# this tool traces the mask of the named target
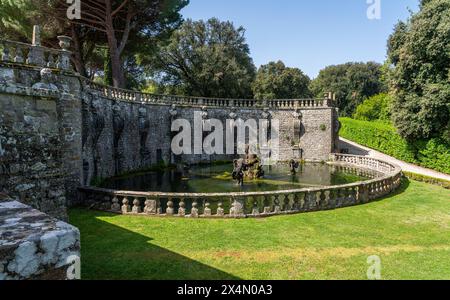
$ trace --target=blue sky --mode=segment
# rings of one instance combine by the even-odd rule
[[[257,67],[270,61],[282,59],[289,67],[298,67],[311,77],[316,77],[320,69],[328,65],[343,63],[350,61],[371,61],[384,62],[386,55],[386,41],[398,20],[406,20],[409,15],[409,10],[417,11],[419,0],[381,0],[381,20],[371,20],[367,19],[368,0],[233,0],[191,0],[190,4],[181,11],[184,17],[196,20],[216,17],[222,20],[228,20],[233,22],[235,26],[243,26],[246,30],[246,38],[251,50],[251,54]]]

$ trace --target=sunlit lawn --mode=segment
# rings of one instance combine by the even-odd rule
[[[404,184],[404,191],[398,194],[370,204],[331,211],[277,217],[264,219],[228,220],[202,220],[121,216],[75,208],[70,213],[70,222],[80,228],[82,245],[82,279],[367,279],[367,256],[378,255],[382,260],[382,279],[450,279],[450,190],[414,181]]]

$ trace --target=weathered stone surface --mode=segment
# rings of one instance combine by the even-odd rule
[[[80,256],[80,234],[77,228],[49,216],[17,201],[7,200],[3,197],[0,201],[0,280],[17,279],[35,279],[39,278],[66,279],[66,271],[71,264],[67,260],[71,255]]]

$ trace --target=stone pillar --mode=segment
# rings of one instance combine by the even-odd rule
[[[65,178],[66,195],[69,206],[77,203],[77,188],[83,183],[82,158],[82,102],[79,92],[81,88],[79,80],[75,77],[67,76],[59,76],[58,81],[63,83],[68,86],[70,90],[62,92],[57,104],[58,118],[58,124],[62,143],[61,148],[61,159],[65,173],[64,180]]]
[[[36,24],[33,28],[32,46],[29,52],[27,60],[27,64],[42,66],[44,66],[44,52],[42,46],[41,48],[40,31],[40,27]]]
[[[34,46],[41,46],[41,40],[40,35],[41,37],[40,31],[40,27],[38,25],[34,25],[33,27],[32,44]]]

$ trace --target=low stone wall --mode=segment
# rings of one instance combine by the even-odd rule
[[[384,176],[371,180],[344,185],[294,190],[263,192],[235,193],[207,193],[203,194],[189,193],[166,193],[121,191],[86,187],[80,188],[81,201],[87,206],[116,213],[147,216],[171,217],[212,218],[232,218],[265,217],[286,214],[290,214],[333,209],[367,203],[376,200],[393,192],[400,186],[402,174],[400,167],[372,158],[338,154],[332,154],[330,163],[365,168],[382,172]]]
[[[63,280],[79,278],[80,262],[80,234],[77,228],[51,217],[28,206],[0,195],[0,280],[43,279]]]

